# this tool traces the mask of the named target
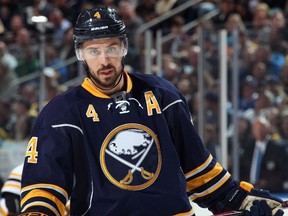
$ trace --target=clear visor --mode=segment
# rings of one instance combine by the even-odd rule
[[[90,46],[83,48],[84,47],[76,49],[76,53],[78,60],[98,59],[102,57],[109,58],[116,58],[123,57],[127,55],[127,46],[126,48],[123,42],[120,43],[122,44],[110,43],[112,44],[104,47],[102,46]],[[102,40],[104,39],[96,39],[92,41]]]

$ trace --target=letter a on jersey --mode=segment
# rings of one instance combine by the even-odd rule
[[[161,113],[161,109],[160,108],[157,100],[152,91],[149,91],[144,93],[146,101],[147,108],[147,112],[148,116],[151,116],[153,113],[153,109],[155,109],[157,114],[160,114]]]

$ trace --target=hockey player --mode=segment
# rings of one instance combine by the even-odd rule
[[[20,200],[21,176],[23,167],[23,163],[21,163],[21,164],[12,169],[10,173],[1,190],[0,209],[0,216],[16,215],[20,213]]]
[[[127,73],[124,68],[124,60],[128,47],[124,24],[114,9],[106,7],[85,10],[78,17],[74,31],[75,48],[78,59],[82,62],[87,74],[83,83],[54,98],[40,113],[36,122],[27,148],[23,172],[21,194],[21,215],[63,215],[66,201],[71,198],[71,215],[112,216],[124,215],[143,216],[195,215],[190,203],[191,200],[203,207],[207,207],[214,213],[231,210],[243,210],[248,215],[283,215],[281,208],[282,201],[266,191],[255,189],[248,183],[235,181],[231,176],[211,155],[204,147],[194,127],[189,110],[184,98],[172,84],[157,76],[133,73]]]

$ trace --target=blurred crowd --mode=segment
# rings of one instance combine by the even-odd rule
[[[174,37],[163,44],[163,68],[160,72],[153,68],[152,73],[159,74],[171,82],[183,93],[192,112],[194,124],[198,126],[198,102],[199,97],[205,98],[205,116],[203,142],[215,157],[219,158],[220,147],[219,142],[219,63],[218,30],[227,29],[228,79],[228,101],[232,101],[231,89],[233,64],[232,58],[235,39],[233,32],[236,28],[239,33],[240,46],[239,51],[239,114],[238,131],[233,130],[232,114],[231,108],[227,108],[229,132],[229,150],[231,155],[233,133],[239,133],[240,177],[261,187],[269,189],[273,192],[288,192],[288,175],[285,169],[288,165],[288,32],[287,24],[288,6],[286,0],[205,0],[193,6],[151,28],[154,33],[160,28],[164,34],[172,33]],[[125,22],[129,41],[129,50],[125,60],[127,70],[137,72],[143,72],[145,47],[139,46],[135,36],[138,28],[143,24],[179,6],[189,0],[86,0],[80,1],[68,0],[0,0],[0,146],[2,140],[24,141],[28,139],[31,128],[39,112],[39,71],[45,67],[45,103],[68,88],[67,83],[80,76],[78,64],[75,57],[73,39],[73,27],[78,14],[85,8],[102,5],[108,5],[117,9]],[[183,25],[196,20],[214,9],[219,9],[219,13],[207,21],[199,22],[204,29],[204,51],[198,44],[198,27],[183,33]],[[37,24],[31,21],[31,17],[41,15],[47,17],[48,21],[45,25],[45,66],[41,61],[40,48],[43,32]],[[199,65],[199,53],[204,55],[204,69],[205,95],[198,91],[197,72]],[[259,176],[255,176],[255,148],[262,144],[263,157]]]

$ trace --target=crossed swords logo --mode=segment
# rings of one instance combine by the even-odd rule
[[[120,157],[107,149],[105,149],[105,152],[109,155],[115,159],[119,162],[131,168],[131,169],[128,170],[128,174],[120,181],[121,184],[130,185],[133,180],[133,173],[136,171],[140,172],[142,177],[147,180],[151,179],[154,175],[155,174],[147,171],[142,167],[140,167],[142,163],[146,157],[151,148],[153,144],[153,140],[152,138],[147,147],[131,158],[134,159],[135,159],[141,156],[140,158],[135,165],[132,163]]]

